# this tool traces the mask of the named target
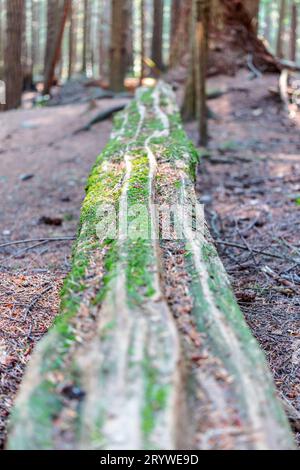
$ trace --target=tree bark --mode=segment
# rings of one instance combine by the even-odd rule
[[[197,1],[193,0],[192,4],[190,20],[190,32],[191,30],[190,38],[189,51],[190,55],[189,60],[188,74],[186,82],[184,98],[183,105],[181,110],[183,119],[186,121],[192,120],[196,118],[196,44],[195,40],[196,16],[196,2]]]
[[[18,108],[21,104],[23,79],[22,68],[22,42],[23,32],[24,12],[25,4],[24,0],[6,0],[6,23],[7,27],[6,32],[6,45],[4,55],[4,79],[6,87],[6,104],[1,106],[1,110],[8,110]]]
[[[0,18],[0,73],[1,73],[3,69],[4,59],[4,34],[3,19],[3,15],[1,15]],[[0,12],[2,13],[4,9],[4,0],[0,0]]]
[[[128,10],[127,25],[128,23],[127,30],[127,42],[126,46],[127,56],[127,70],[132,71],[133,71],[134,65],[134,41],[133,30],[134,32],[133,9],[134,5],[133,4],[133,0],[127,0],[128,2]]]
[[[243,0],[218,0],[221,8],[222,26],[216,32],[216,41],[219,41],[220,46],[224,48],[224,53],[227,46],[235,50],[243,50],[244,52],[253,56],[253,61],[256,67],[261,68],[266,72],[277,72],[281,70],[280,63],[270,52],[266,47],[263,41],[258,38],[256,30],[253,24],[253,20],[247,9]],[[212,24],[215,30],[215,22],[212,21]],[[232,63],[233,71],[236,65]],[[227,67],[231,66],[230,62]],[[213,11],[213,19],[215,15]],[[216,69],[219,64],[216,64]]]
[[[284,21],[286,10],[286,0],[281,0],[280,5],[280,9],[278,25],[278,31],[277,40],[276,53],[277,57],[282,58],[283,58],[283,43],[282,38],[284,30]]]
[[[140,15],[141,27],[140,34],[141,32],[140,44],[141,48],[140,55],[140,86],[141,84],[142,86],[145,73],[145,66],[144,62],[145,58],[145,4],[144,0],[140,0]]]
[[[44,77],[50,72],[48,72],[50,64],[49,61],[54,46],[55,38],[57,27],[57,20],[59,12],[59,0],[47,0],[47,25],[46,42],[44,60]]]
[[[170,51],[170,67],[175,67],[186,53],[186,48],[189,43],[190,39],[190,33],[192,1],[190,0],[173,0],[172,6],[171,19]]]
[[[171,5],[171,14],[170,37],[170,53],[169,64],[171,68],[174,65],[176,53],[176,41],[178,30],[183,1],[181,0],[172,0]]]
[[[163,70],[162,42],[163,38],[163,24],[164,4],[164,0],[153,0],[153,21],[152,44],[152,59],[155,64],[159,70]]]
[[[60,57],[63,35],[65,26],[69,13],[71,6],[71,0],[62,0],[58,6],[58,12],[56,18],[57,27],[54,34],[52,46],[49,50],[49,55],[46,59],[45,75],[44,80],[44,87],[43,94],[45,95],[50,93],[53,82],[54,81],[55,69]]]
[[[259,0],[244,0],[244,3],[245,7],[249,14],[251,18],[253,28],[256,33],[258,32],[258,25],[259,5]]]
[[[106,0],[101,0],[100,9],[99,37],[99,73],[101,79],[107,79],[109,74],[109,66],[108,68],[109,60],[109,35],[108,33],[110,25],[109,24],[109,19],[111,16],[111,3]]]
[[[39,7],[38,2],[32,2],[32,14],[31,35],[32,40],[31,47],[31,52],[33,71],[33,76],[38,65],[39,59],[40,54],[38,53],[40,52],[39,47],[40,42],[39,25]]]
[[[82,73],[86,75],[87,73],[87,69],[91,62],[91,20],[90,11],[91,5],[89,0],[84,0],[84,16],[83,35],[83,39],[82,62]]]
[[[196,38],[196,95],[196,112],[198,121],[199,139],[199,145],[206,146],[208,141],[207,122],[206,86],[207,65],[208,49],[208,35],[209,29],[210,7],[210,0],[196,0],[196,28],[195,32]]]
[[[113,91],[118,92],[124,90],[124,82],[127,66],[127,48],[128,22],[130,2],[127,0],[112,0],[111,5],[111,36],[110,59],[110,87]]]
[[[73,1],[72,4],[70,8],[70,12],[69,35],[69,52],[68,75],[69,80],[72,76],[74,72],[75,66],[76,68],[77,48],[76,49],[77,41],[77,21],[76,23],[77,17],[76,5]]]
[[[291,23],[290,44],[290,59],[294,62],[296,61],[297,57],[297,44],[298,16],[298,11],[297,6],[295,2],[294,1],[292,5],[291,18]]]

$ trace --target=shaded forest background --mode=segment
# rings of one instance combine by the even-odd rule
[[[45,95],[49,94],[52,85],[77,77],[97,78],[102,87],[119,91],[123,89],[124,79],[158,76],[162,71],[181,65],[187,65],[190,38],[192,1],[188,0],[4,0],[0,0],[0,78],[7,83],[7,103],[4,110],[20,106],[21,90],[37,89]],[[299,40],[297,32],[300,10],[299,0],[283,0],[241,1],[213,0],[210,4],[211,57],[208,72],[212,74],[220,71],[232,74],[241,64],[235,55],[230,61],[230,54],[236,49],[246,49],[253,54],[254,65],[265,71],[273,60],[267,57],[267,67],[265,61],[267,54],[264,47],[278,58],[298,62],[300,53]],[[253,41],[253,34],[257,35],[264,41],[258,46]]]

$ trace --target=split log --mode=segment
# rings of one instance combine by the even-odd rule
[[[288,422],[279,401],[263,354],[247,326],[233,294],[227,277],[197,203],[192,176],[197,162],[197,153],[184,132],[173,93],[167,85],[160,83],[154,90],[138,89],[136,99],[116,118],[111,140],[97,160],[89,179],[73,256],[72,270],[65,283],[62,293],[61,313],[51,330],[36,348],[22,383],[11,418],[7,448],[13,449],[174,449],[224,448],[224,440],[234,449],[293,449],[294,445]],[[175,279],[188,279],[183,293],[191,308],[178,316],[174,314],[176,305],[185,299],[177,299],[177,292],[166,295],[166,285],[171,272],[167,271],[164,261],[165,252],[181,254],[181,276]],[[175,213],[174,222],[181,232],[160,237],[161,221],[154,203],[184,207]],[[182,327],[186,314],[193,333]],[[192,343],[199,353],[191,359],[189,351]],[[195,219],[201,222],[195,229],[187,220]],[[200,425],[201,439],[196,435]]]

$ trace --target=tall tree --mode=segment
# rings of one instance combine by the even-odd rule
[[[107,79],[109,74],[109,67],[108,69],[109,61],[109,46],[110,48],[109,40],[109,36],[108,31],[109,33],[110,22],[109,18],[111,17],[111,3],[106,0],[100,0],[100,9],[99,32],[99,74],[102,79]]]
[[[59,12],[59,0],[47,0],[47,24],[46,39],[44,59],[44,75],[47,75],[50,64],[49,58],[55,41],[55,37],[57,28],[57,20]]]
[[[19,107],[21,103],[22,91],[22,83],[23,79],[22,70],[22,42],[25,4],[24,0],[6,0],[6,23],[7,27],[6,32],[6,44],[4,56],[4,79],[6,86],[6,103],[1,109],[8,110]]]
[[[196,36],[195,32],[196,24],[196,0],[192,0],[191,10],[190,14],[189,23],[190,38],[189,39],[189,59],[188,74],[186,82],[184,98],[182,109],[182,116],[185,121],[191,120],[196,118]]]
[[[169,61],[171,68],[174,64],[175,66],[176,58],[176,46],[177,46],[176,42],[178,31],[180,19],[180,16],[182,12],[183,0],[172,0],[171,3],[171,11],[170,34],[170,56]]]
[[[76,66],[77,52],[77,15],[76,2],[73,1],[71,5],[69,15],[70,13],[69,30],[69,49],[68,72],[68,76],[69,80],[72,77],[74,70]]]
[[[39,48],[40,44],[39,21],[39,10],[40,6],[38,1],[32,1],[32,11],[31,34],[31,53],[32,61],[33,75],[34,73],[39,61],[39,55],[40,51]]]
[[[187,45],[189,43],[191,35],[190,24],[191,18],[192,0],[173,0],[171,7],[171,20],[170,43],[170,67],[175,67],[186,53]]]
[[[0,72],[2,72],[2,68],[4,61],[4,13],[3,15],[4,9],[4,1],[6,0],[0,0]]]
[[[292,61],[296,61],[297,56],[297,52],[298,26],[298,12],[297,5],[294,0],[292,4],[291,19],[291,24],[290,45],[290,58]]]
[[[140,26],[141,24],[140,31],[140,85],[142,85],[145,73],[145,25],[145,2],[144,0],[140,0]]]
[[[280,0],[280,7],[278,25],[277,43],[276,48],[276,53],[277,57],[282,58],[283,58],[283,40],[284,26],[284,22],[286,11],[286,0]]]
[[[129,3],[128,8],[128,17],[127,21],[128,23],[127,30],[128,28],[127,37],[127,42],[126,46],[127,56],[127,69],[131,71],[132,71],[134,67],[134,46],[133,41],[134,43],[133,36],[134,25],[133,10],[133,0],[128,0]]]
[[[196,0],[196,25],[195,29],[196,43],[196,77],[195,75],[196,83],[196,111],[199,124],[199,141],[201,145],[206,146],[208,141],[207,122],[206,86],[207,65],[208,47],[209,28],[210,8],[210,0]]]
[[[85,74],[87,73],[87,66],[90,65],[91,61],[91,4],[90,0],[84,0],[84,11],[83,38],[82,61],[82,73]]]
[[[159,70],[163,69],[162,45],[163,35],[163,22],[164,4],[164,0],[153,0],[153,22],[152,45],[152,59],[156,65]]]
[[[44,85],[43,94],[49,94],[54,80],[55,70],[60,58],[64,30],[71,6],[71,0],[59,0],[56,12],[56,26],[55,30],[53,34],[53,41],[49,50],[49,54],[46,58],[45,70],[44,79]],[[47,0],[51,2],[54,0]]]
[[[129,0],[111,0],[111,35],[110,58],[110,86],[112,90],[117,92],[122,90],[124,87],[124,82],[127,66],[127,52],[126,48],[127,44],[128,24],[128,20],[130,16],[130,4]]]

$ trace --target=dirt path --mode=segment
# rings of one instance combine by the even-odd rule
[[[212,109],[221,120],[210,122],[210,158],[204,158],[199,168],[197,186],[209,220],[214,238],[224,241],[218,245],[219,252],[233,283],[235,293],[249,325],[267,355],[279,393],[284,402],[299,442],[300,436],[300,360],[300,249],[299,238],[300,216],[300,152],[299,119],[293,125],[283,113],[281,104],[268,91],[269,86],[276,86],[277,77],[267,76],[260,80],[249,81],[246,71],[235,78],[219,77],[210,81],[210,88],[228,85],[230,92],[219,99],[209,102]],[[195,125],[190,123],[187,127],[191,138],[196,139]],[[253,249],[268,252],[280,258],[265,256],[254,253]],[[225,243],[241,244],[245,249],[238,249]]]
[[[86,112],[87,105],[76,105],[30,110],[14,111],[0,115],[0,197],[1,201],[0,214],[0,245],[14,240],[75,236],[86,179],[97,156],[107,142],[111,129],[111,122],[107,121],[96,126],[89,132],[73,135],[73,131],[85,124],[100,109],[105,109],[111,105],[111,99],[99,102],[97,109],[92,112]],[[59,301],[59,290],[70,266],[71,241],[59,242],[34,242],[0,248],[0,448],[5,438],[5,426],[15,392],[21,379],[26,364],[35,343],[48,329],[58,311]]]

